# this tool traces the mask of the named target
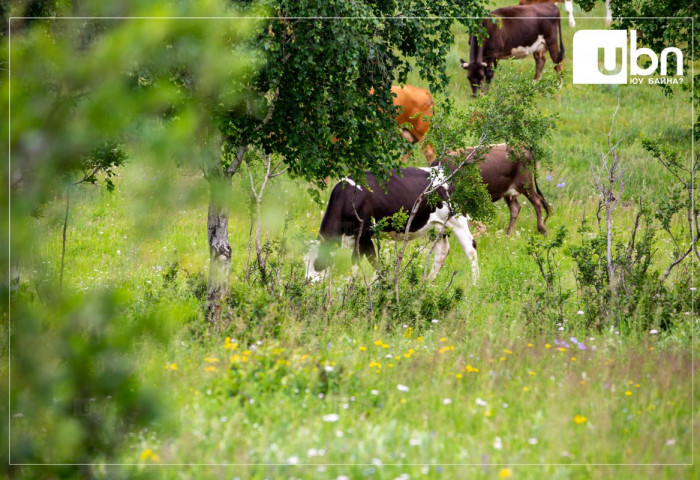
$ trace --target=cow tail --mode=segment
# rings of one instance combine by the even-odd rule
[[[535,188],[537,193],[541,198],[546,214],[544,221],[545,220],[546,221],[550,215],[550,207],[540,189],[538,185],[537,178],[536,174],[534,177]]]
[[[562,32],[561,25],[561,18],[559,18],[558,21],[559,46],[559,53],[557,61],[557,65],[561,63],[564,57],[564,48]]]

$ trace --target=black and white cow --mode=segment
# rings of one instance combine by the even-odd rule
[[[484,19],[482,24],[488,33],[481,46],[475,36],[470,36],[470,59],[468,63],[460,58],[461,65],[466,71],[474,96],[484,83],[491,83],[498,61],[505,58],[523,58],[532,54],[536,63],[535,81],[539,79],[545,62],[545,51],[549,51],[551,59],[556,64],[555,70],[560,73],[564,52],[564,47],[561,34],[561,25],[559,11],[556,5],[549,3],[544,4],[518,5],[500,8],[491,12],[491,16],[498,19]]]
[[[353,247],[353,261],[358,262],[358,256],[365,256],[376,265],[376,251],[372,240],[374,223],[391,217],[402,210],[410,213],[418,197],[429,188],[437,187],[436,193],[443,200],[431,207],[426,197],[420,203],[410,227],[409,239],[414,239],[424,235],[433,227],[440,232],[445,227],[453,232],[471,262],[472,282],[476,281],[478,270],[476,243],[470,231],[466,216],[454,215],[449,205],[450,185],[445,181],[450,172],[438,167],[410,168],[393,171],[386,185],[382,186],[374,175],[366,173],[366,186],[362,186],[348,178],[340,181],[333,189],[319,231],[319,242],[313,246],[305,258],[307,278],[318,280],[332,263],[331,252],[342,244],[348,244]],[[449,242],[444,234],[436,244],[434,262],[428,279],[433,280],[439,271],[449,251]],[[403,238],[404,230],[398,231],[387,221],[385,231],[399,240]]]

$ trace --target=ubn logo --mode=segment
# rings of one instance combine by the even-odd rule
[[[573,36],[573,84],[626,84],[628,80],[628,70],[627,53],[628,39],[626,30],[579,30]],[[637,48],[637,31],[631,29],[629,43],[629,75],[636,76],[648,76],[655,72],[659,64],[659,56],[649,48]],[[676,56],[676,76],[682,76],[683,53],[677,48],[669,47],[661,51],[660,60],[661,65],[660,74],[667,75],[668,56],[673,52]],[[640,67],[638,63],[641,56],[649,56],[650,64],[645,68]],[[601,49],[603,53],[603,68],[607,73],[599,71],[599,53]],[[618,53],[620,54],[620,66],[617,61]]]

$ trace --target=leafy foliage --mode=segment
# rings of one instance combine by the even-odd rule
[[[250,43],[260,47],[260,62],[263,66],[243,91],[248,97],[247,103],[233,110],[225,117],[222,130],[235,144],[258,144],[267,152],[281,153],[290,167],[290,173],[320,185],[323,178],[349,176],[364,178],[363,171],[368,170],[384,179],[392,167],[398,167],[402,153],[408,148],[393,120],[395,109],[390,88],[392,84],[405,82],[409,72],[415,68],[430,83],[432,91],[437,92],[447,85],[446,54],[453,37],[450,19],[429,17],[456,17],[479,16],[486,12],[481,0],[435,4],[431,2],[347,2],[342,0],[301,2],[269,0],[262,4],[279,18],[269,20]]]

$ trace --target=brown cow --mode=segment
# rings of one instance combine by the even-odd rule
[[[517,201],[517,195],[524,194],[534,207],[537,218],[537,228],[542,234],[546,234],[546,229],[544,224],[550,213],[550,208],[538,186],[534,175],[535,163],[529,150],[524,150],[523,155],[518,159],[511,159],[510,151],[505,144],[494,145],[479,164],[481,176],[494,203],[503,198],[510,208],[510,220],[507,235],[512,235],[521,207]],[[542,219],[542,210],[543,206],[547,216]],[[453,152],[454,157],[465,152]],[[467,153],[472,150],[468,147]]]
[[[432,95],[428,90],[418,87],[410,85],[392,86],[391,90],[394,95],[394,105],[403,108],[396,118],[397,124],[402,125],[407,123],[411,125],[402,129],[402,136],[409,142],[413,144],[421,143],[430,126],[424,117],[430,117],[432,113],[432,109],[434,102]],[[429,163],[432,163],[435,159],[435,154],[432,145],[424,144],[422,149]]]
[[[573,14],[573,0],[564,0],[565,10],[568,13],[569,23],[571,27],[575,27],[575,20]],[[518,5],[529,5],[537,3],[553,3],[557,4],[562,2],[559,0],[558,1],[552,0],[520,0]]]
[[[474,96],[485,81],[490,84],[499,60],[506,58],[524,58],[532,53],[536,63],[535,81],[539,79],[545,62],[544,50],[548,50],[552,60],[556,63],[555,70],[560,73],[564,52],[564,48],[561,32],[561,25],[558,8],[552,4],[534,4],[532,5],[503,7],[495,10],[490,14],[500,20],[484,19],[482,23],[487,32],[487,36],[479,46],[476,36],[470,36],[470,59],[468,63],[460,58],[461,65],[466,71]]]

